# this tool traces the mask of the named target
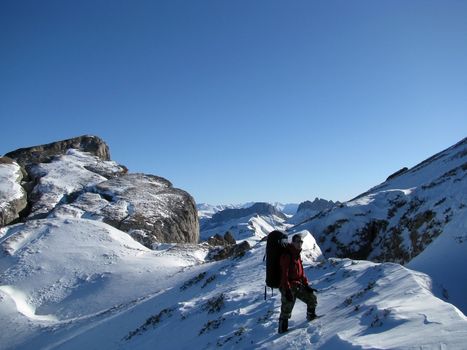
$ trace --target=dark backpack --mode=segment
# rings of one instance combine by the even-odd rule
[[[277,230],[270,232],[267,238],[266,251],[265,257],[266,263],[266,286],[273,288],[279,288],[281,279],[280,258],[283,252],[285,252],[285,248],[288,242],[288,236],[284,233],[280,231]]]

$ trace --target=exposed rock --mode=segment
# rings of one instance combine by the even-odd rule
[[[28,219],[43,218],[50,214],[60,204],[66,204],[72,202],[79,193],[91,190],[93,186],[107,180],[108,178],[117,176],[126,173],[126,168],[121,166],[114,162],[110,161],[104,161],[96,156],[76,150],[70,149],[63,155],[55,156],[47,163],[31,164],[27,165],[29,177],[34,186],[28,197],[31,204],[31,212]]]
[[[230,231],[229,231],[225,233],[224,238],[225,241],[230,244],[236,244],[236,240],[235,239]]]
[[[307,210],[312,210],[317,212],[325,210],[331,208],[335,205],[339,204],[339,202],[334,202],[331,200],[327,200],[320,198],[315,198],[313,202],[309,201],[305,201],[299,204],[299,206],[296,213]]]
[[[10,158],[6,157],[0,157],[0,227],[4,226],[19,218],[20,212],[26,208],[27,204],[27,194],[21,186],[21,182],[23,178],[23,172],[20,166]]]
[[[239,257],[245,254],[245,252],[251,249],[250,245],[247,241],[243,241],[242,243],[227,246],[217,251],[213,251],[211,254],[209,258],[216,261],[221,260],[227,259],[228,258]]]
[[[299,224],[313,217],[323,211],[328,210],[335,206],[340,204],[340,202],[334,202],[331,200],[327,200],[319,198],[315,198],[313,202],[309,201],[306,201],[299,204],[296,214],[288,220],[288,223],[295,224]]]
[[[85,215],[89,217],[100,218],[107,223],[129,233],[136,239],[148,247],[152,247],[155,243],[170,242],[196,243],[199,238],[199,229],[198,218],[194,200],[187,192],[172,187],[170,182],[160,177],[142,174],[126,174],[119,177],[102,182],[95,186],[94,191],[102,197],[96,206],[96,201],[89,201],[89,194],[83,194],[76,199],[76,206],[85,211]]]
[[[28,211],[22,214],[25,221],[49,217],[65,217],[84,218],[103,221],[126,232],[151,249],[155,243],[179,242],[197,243],[199,238],[199,222],[193,198],[186,192],[172,187],[170,182],[157,176],[140,174],[128,174],[127,168],[111,161],[108,147],[100,138],[93,136],[82,136],[76,138],[28,148],[24,148],[8,153],[9,157],[13,158],[23,165],[28,174],[23,181],[23,187],[28,189]],[[27,204],[24,189],[18,184],[22,179],[20,166],[16,165],[15,170],[7,176],[12,185],[16,184],[18,193],[22,193],[22,202],[17,202],[2,200],[2,222],[10,223]],[[8,158],[3,158],[5,163],[14,163]]]
[[[222,237],[219,233],[209,238],[207,241],[211,246],[228,246],[237,244],[235,239],[230,232],[225,232],[227,233],[223,236]]]
[[[93,154],[103,160],[110,160],[110,154],[108,146],[103,140],[96,136],[85,135],[83,136],[42,145],[19,149],[8,153],[4,155],[15,160],[22,166],[25,167],[30,164],[45,163],[50,162],[52,158],[58,155],[62,155],[66,153],[68,149],[75,149]]]

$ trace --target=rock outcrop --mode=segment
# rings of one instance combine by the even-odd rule
[[[94,186],[93,190],[100,198],[91,201],[89,193],[85,193],[77,198],[70,206],[74,206],[84,211],[84,216],[101,220],[115,227],[128,233],[147,247],[151,247],[156,243],[168,242],[179,243],[197,243],[199,236],[199,230],[197,213],[194,200],[187,192],[172,187],[171,183],[163,178],[151,175],[139,174],[127,174],[102,182]]]
[[[127,168],[110,160],[109,148],[100,138],[93,136],[84,136],[29,148],[23,148],[7,154],[23,167],[12,161],[2,166],[12,168],[7,176],[12,187],[16,184],[18,193],[24,194],[17,202],[6,200],[11,196],[5,186],[0,187],[1,221],[7,223],[19,216],[19,212],[23,209],[21,220],[26,221],[49,217],[68,217],[100,220],[128,233],[145,246],[153,248],[155,243],[197,243],[199,239],[199,223],[194,199],[186,192],[173,187],[168,180],[152,175],[128,173]],[[29,201],[28,210],[23,210],[26,206]],[[22,181],[23,188],[18,184]],[[27,174],[23,179],[22,173]]]
[[[250,244],[246,241],[240,242],[242,243],[232,245],[228,245],[217,250],[211,251],[209,255],[208,254],[208,259],[217,261],[226,259],[231,258],[235,258],[243,256],[247,251],[251,249]]]
[[[318,212],[331,208],[335,205],[339,204],[339,202],[335,202],[328,200],[330,201],[320,198],[315,198],[313,202],[309,201],[307,201],[300,203],[297,212],[299,212],[307,210],[312,210]]]
[[[26,191],[22,188],[21,183],[23,176],[23,172],[20,166],[10,158],[6,157],[0,157],[0,227],[7,225],[20,217],[20,213],[27,207],[27,198]]]
[[[103,140],[96,136],[85,135],[69,139],[55,142],[47,144],[19,149],[6,154],[4,155],[15,160],[19,164],[24,167],[31,164],[44,163],[49,163],[55,156],[64,154],[70,149],[75,149],[92,154],[103,160],[110,160],[110,154],[108,145]]]
[[[34,163],[26,165],[30,181],[30,188],[29,199],[31,207],[28,219],[44,218],[59,206],[65,204],[72,202],[79,193],[92,191],[94,186],[111,178],[117,177],[126,173],[127,169],[112,161],[105,161],[94,155],[73,149],[69,149],[64,155],[56,155],[48,163]]]
[[[207,243],[212,246],[228,246],[237,244],[235,239],[230,232],[226,232],[223,236],[219,234],[217,234],[211,237],[207,240]]]

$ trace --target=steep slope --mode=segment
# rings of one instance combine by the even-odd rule
[[[72,324],[77,321],[85,323],[97,315],[108,314],[151,296],[166,288],[171,288],[171,278],[186,267],[204,261],[207,251],[200,247],[166,245],[155,251],[151,250],[134,241],[129,235],[104,223],[92,220],[67,218],[34,220],[0,229],[0,282],[0,317],[3,329],[0,343],[4,346],[15,347],[23,342],[27,342],[43,332],[43,325],[54,326]]]
[[[447,276],[464,264],[467,257],[467,246],[464,237],[466,233],[465,224],[467,220],[467,138],[449,148],[431,157],[409,170],[405,170],[389,177],[388,180],[354,199],[337,207],[327,211],[295,228],[296,230],[307,229],[313,233],[326,256],[348,257],[358,259],[370,259],[374,261],[391,261],[401,263],[407,263],[416,257],[428,247],[430,252],[425,259],[421,256],[412,266],[419,268],[429,274],[433,272],[437,276],[436,281],[443,284],[447,296],[466,313],[464,297],[467,293],[466,286],[458,284]],[[467,281],[467,273],[460,273],[457,278]],[[435,257],[431,264],[421,263]],[[453,253],[452,258],[442,258]]]
[[[465,217],[459,216],[455,216],[451,221],[448,228],[431,244],[421,253],[407,264],[407,267],[423,272],[431,276],[436,282],[442,286],[442,294],[445,299],[453,303],[466,314],[467,312],[467,275],[464,268],[467,264],[467,221]]]
[[[433,348],[463,349],[467,340],[467,319],[453,306],[435,297],[431,291],[431,281],[426,275],[414,272],[396,264],[333,259],[316,263],[308,258],[304,259],[307,276],[318,290],[318,312],[322,317],[311,323],[305,322],[305,306],[298,301],[294,310],[289,333],[277,336],[277,321],[280,303],[278,293],[264,301],[264,265],[262,260],[266,243],[260,243],[242,257],[231,260],[202,264],[204,249],[193,246],[171,246],[159,251],[152,251],[131,240],[129,236],[103,223],[80,219],[46,219],[2,229],[2,282],[0,289],[0,318],[3,326],[0,341],[4,349],[83,349],[87,348],[140,349],[208,349],[221,347],[228,349],[288,349],[292,348],[339,349],[369,348],[374,349],[392,349]],[[304,251],[305,258],[314,255]],[[314,244],[311,235],[309,245]]]

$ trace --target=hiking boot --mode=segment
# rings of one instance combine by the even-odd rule
[[[313,312],[307,312],[307,316],[306,317],[307,321],[313,321],[317,316],[315,312],[316,311],[311,311]]]
[[[280,318],[279,321],[278,333],[280,334],[284,333],[288,331],[288,319],[284,319]]]

